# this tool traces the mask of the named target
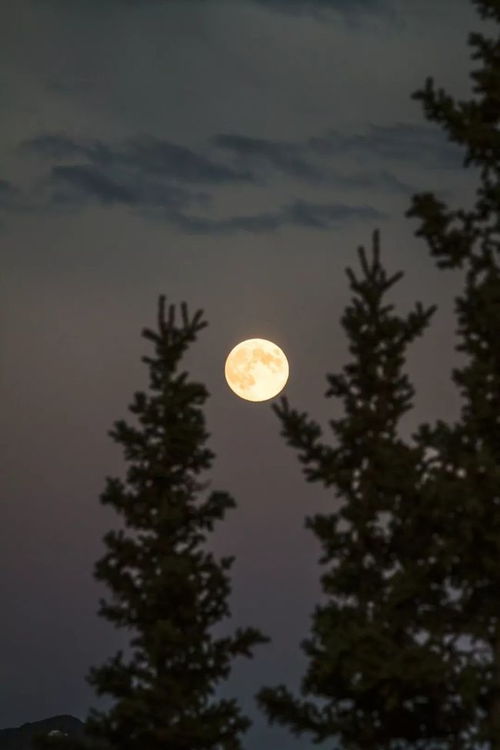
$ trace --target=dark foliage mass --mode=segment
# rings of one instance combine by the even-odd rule
[[[415,537],[406,510],[423,502],[425,458],[423,448],[406,446],[397,434],[399,420],[411,408],[414,391],[402,370],[405,347],[424,331],[435,308],[424,310],[420,304],[405,319],[392,314],[393,305],[384,305],[384,294],[403,276],[400,272],[388,278],[380,262],[377,233],[370,264],[362,247],[359,254],[365,278],[359,279],[348,269],[351,287],[357,296],[342,318],[354,359],[340,375],[329,375],[327,396],[343,398],[346,417],[329,422],[337,439],[336,449],[325,443],[319,425],[303,413],[291,409],[286,398],[275,409],[282,423],[284,437],[299,453],[307,479],[335,487],[342,502],[334,513],[308,518],[306,524],[320,540],[323,550],[321,562],[326,568],[321,580],[327,601],[313,612],[313,636],[302,643],[310,664],[302,685],[304,694],[319,696],[327,705],[295,699],[285,686],[260,690],[258,701],[272,720],[291,726],[295,733],[311,732],[318,743],[338,735],[344,748],[395,748],[401,738],[432,748],[432,741],[445,737],[460,723],[460,711],[451,702],[436,720],[432,695],[444,694],[450,676],[445,653],[437,652],[421,636],[427,622],[425,611],[419,611],[418,600],[428,581],[429,569],[425,559],[415,558],[415,546],[420,551],[426,539]],[[441,605],[440,592],[435,592],[434,607]]]
[[[182,750],[240,750],[240,736],[252,723],[241,712],[235,700],[214,698],[215,685],[229,674],[232,660],[239,655],[250,657],[254,645],[270,640],[254,628],[238,628],[233,636],[214,638],[210,629],[229,614],[227,600],[231,588],[227,572],[234,558],[226,557],[218,561],[202,548],[207,534],[236,502],[225,492],[213,491],[205,498],[207,485],[198,476],[212,464],[213,454],[206,446],[207,434],[202,406],[208,395],[204,385],[189,380],[186,372],[179,369],[183,354],[206,324],[199,310],[192,318],[183,303],[179,322],[172,304],[166,317],[164,297],[159,298],[158,331],[145,330],[143,335],[154,344],[155,355],[143,358],[150,370],[150,392],[137,392],[130,407],[136,426],[119,419],[110,434],[123,448],[128,467],[126,481],[109,477],[100,502],[113,507],[125,522],[125,529],[109,531],[105,536],[106,554],[97,563],[94,575],[110,589],[111,597],[100,604],[100,615],[132,633],[130,658],[119,652],[101,667],[93,668],[88,679],[98,694],[111,696],[115,702],[109,713],[92,710],[85,724],[86,739],[99,747],[118,750],[171,749]],[[45,738],[41,745],[75,747],[69,740]]]
[[[309,660],[299,700],[284,686],[261,689],[257,699],[271,721],[286,725],[296,734],[310,733],[317,742],[339,738],[344,749],[444,748],[449,750],[500,749],[500,268],[500,40],[472,33],[469,40],[482,67],[473,72],[474,99],[458,103],[428,80],[423,90],[415,93],[429,119],[442,125],[450,140],[466,148],[465,164],[480,167],[480,184],[473,209],[450,210],[431,193],[415,195],[407,215],[420,220],[417,236],[424,238],[439,268],[466,268],[465,293],[456,299],[458,350],[466,354],[467,364],[451,374],[464,400],[458,423],[422,424],[408,446],[396,434],[398,420],[411,405],[413,390],[401,370],[405,345],[422,332],[432,311],[417,310],[405,320],[388,315],[391,307],[382,307],[382,296],[397,278],[387,279],[379,263],[378,240],[376,235],[371,269],[361,251],[365,280],[359,282],[348,269],[351,285],[357,295],[342,321],[351,343],[354,360],[341,375],[329,375],[327,396],[342,396],[347,417],[330,422],[339,447],[325,444],[318,424],[283,401],[275,407],[286,440],[298,451],[307,479],[335,487],[342,503],[334,513],[306,519],[323,546],[322,564],[328,567],[321,579],[325,602],[314,610],[311,637],[301,644]],[[500,23],[499,0],[475,0],[481,16]]]

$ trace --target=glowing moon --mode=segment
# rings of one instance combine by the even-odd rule
[[[283,351],[274,343],[264,339],[254,338],[239,343],[230,351],[225,364],[225,378],[232,391],[242,398],[254,402],[263,401],[274,397],[282,390],[288,380],[289,368],[287,359]]]

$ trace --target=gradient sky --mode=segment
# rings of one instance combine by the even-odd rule
[[[226,386],[222,372],[227,353],[241,338],[266,337],[282,346],[290,361],[289,400],[323,424],[342,414],[341,405],[324,399],[326,372],[338,372],[350,359],[340,318],[351,297],[345,267],[358,271],[357,246],[370,246],[373,229],[381,230],[381,258],[388,273],[406,272],[389,299],[404,314],[418,301],[439,306],[427,333],[410,349],[407,370],[417,391],[414,410],[402,421],[401,434],[408,439],[421,421],[455,420],[461,404],[449,372],[464,360],[455,351],[454,297],[462,290],[462,272],[438,270],[424,243],[414,238],[415,223],[403,217],[413,193],[432,189],[456,206],[471,198],[475,174],[462,168],[462,153],[428,122],[411,95],[430,75],[458,98],[470,95],[468,32],[485,28],[467,0],[140,0],[18,0],[0,5],[0,318],[1,460],[0,483],[0,728],[66,712],[84,719],[90,706],[101,705],[84,679],[90,666],[100,664],[127,641],[96,614],[98,597],[106,593],[91,577],[95,560],[103,553],[102,536],[118,519],[97,501],[107,475],[124,475],[123,455],[107,434],[115,419],[125,417],[133,392],[147,385],[147,369],[139,359],[151,349],[140,333],[144,326],[155,326],[158,294],[203,310],[210,324],[190,352],[184,364],[210,391],[206,414],[216,460],[210,476],[212,487],[232,492],[238,505],[215,530],[209,545],[218,555],[234,553],[232,619],[220,626],[255,625],[272,637],[272,644],[257,647],[253,661],[238,660],[220,694],[237,697],[255,723],[243,740],[246,750],[291,750],[313,746],[308,736],[296,741],[286,729],[269,727],[252,700],[258,687],[285,682],[295,693],[306,664],[298,643],[309,634],[309,618],[319,598],[319,545],[304,525],[304,516],[334,507],[335,494],[304,483],[296,456],[284,443],[270,405],[240,401]]]

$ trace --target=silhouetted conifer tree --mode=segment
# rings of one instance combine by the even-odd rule
[[[465,294],[456,300],[458,333],[463,342],[455,348],[467,354],[468,364],[451,374],[464,399],[461,417],[452,427],[437,419],[436,425],[423,424],[413,436],[413,446],[401,450],[402,461],[381,438],[369,449],[370,411],[375,386],[354,390],[356,368],[347,368],[351,380],[330,376],[330,395],[344,395],[350,420],[330,423],[341,439],[337,452],[322,444],[320,428],[305,415],[290,409],[285,399],[277,409],[286,439],[300,451],[307,479],[336,485],[349,501],[339,512],[307,520],[326,550],[322,561],[332,567],[321,579],[328,603],[315,609],[312,638],[302,644],[311,662],[301,692],[323,700],[323,706],[294,699],[286,688],[263,689],[257,698],[271,720],[290,726],[296,733],[312,732],[318,742],[339,735],[345,748],[440,748],[462,750],[500,750],[500,280],[499,276],[500,188],[500,38],[490,39],[471,33],[470,42],[483,66],[472,74],[475,98],[459,104],[441,90],[435,91],[432,79],[413,97],[422,100],[428,119],[442,124],[451,140],[467,148],[465,164],[480,167],[480,186],[472,210],[450,210],[430,192],[415,196],[407,215],[421,220],[416,234],[426,240],[440,268],[466,268]],[[369,318],[351,332],[362,373],[376,373],[380,360],[375,351],[361,359],[365,347],[361,331],[371,327]],[[499,0],[474,0],[481,16],[500,23]],[[385,542],[376,542],[375,510],[387,510]],[[392,425],[401,411],[390,397],[385,405],[385,422]],[[366,412],[355,414],[349,390],[356,392]],[[389,327],[373,336],[383,348]],[[393,561],[393,573],[384,571],[384,555]],[[394,391],[394,367],[384,386]],[[372,418],[384,413],[380,397]],[[379,419],[378,434],[382,438],[384,418]],[[357,493],[352,477],[358,471]]]
[[[436,699],[446,695],[450,672],[444,654],[433,650],[433,644],[421,637],[428,615],[419,605],[428,588],[428,568],[415,563],[411,543],[415,542],[407,522],[407,508],[420,503],[423,491],[421,479],[427,458],[420,447],[405,445],[396,432],[401,418],[411,407],[414,390],[401,370],[406,346],[425,329],[436,307],[424,311],[420,303],[405,319],[390,313],[394,305],[383,305],[383,296],[403,273],[388,278],[380,263],[378,236],[375,232],[372,263],[368,264],[363,247],[359,252],[365,278],[359,281],[350,269],[346,269],[356,296],[341,321],[351,341],[350,351],[355,358],[340,375],[329,375],[327,397],[335,396],[343,398],[346,417],[329,422],[338,442],[336,449],[324,443],[321,427],[304,413],[291,409],[286,398],[273,407],[282,422],[282,434],[298,452],[308,481],[336,487],[338,497],[344,501],[328,515],[318,514],[305,520],[320,541],[324,552],[319,562],[328,568],[321,578],[325,602],[316,607],[312,620],[312,636],[301,644],[310,661],[301,687],[301,694],[317,700],[296,699],[286,687],[263,688],[256,697],[270,720],[290,727],[295,734],[312,733],[315,743],[337,738],[342,749],[396,750],[403,747],[440,748],[448,737],[457,737],[463,722],[462,707],[451,700],[441,701],[442,713],[435,715]],[[441,591],[430,591],[433,606],[439,608]]]
[[[474,711],[467,739],[461,747],[474,749],[481,743],[491,750],[500,750],[500,267],[500,3],[496,0],[473,0],[482,18],[497,22],[497,31],[494,39],[473,32],[468,40],[473,49],[472,59],[480,61],[480,68],[473,71],[473,99],[457,102],[442,90],[435,90],[432,77],[413,97],[422,101],[427,118],[442,125],[450,140],[466,148],[465,166],[473,165],[479,169],[479,184],[474,205],[471,209],[450,209],[430,192],[414,196],[408,216],[421,220],[416,235],[424,238],[439,268],[465,268],[466,278],[464,294],[456,298],[457,332],[461,342],[455,349],[465,353],[468,364],[453,371],[452,378],[461,393],[463,403],[460,419],[451,427],[440,420],[432,427],[423,424],[418,435],[418,442],[434,449],[432,493],[427,506],[422,509],[434,531],[430,550],[434,563],[432,575],[449,593],[447,638],[455,642],[454,679],[449,687],[467,698]]]
[[[216,700],[213,695],[217,682],[228,676],[232,659],[240,655],[250,657],[253,646],[270,640],[254,628],[237,629],[232,637],[213,638],[210,628],[230,614],[227,602],[230,588],[227,572],[234,558],[225,556],[218,562],[201,546],[212,527],[236,503],[226,492],[214,491],[202,500],[207,485],[198,476],[212,464],[213,454],[205,445],[208,437],[202,407],[208,395],[203,384],[189,381],[186,372],[178,371],[183,354],[205,324],[200,310],[190,319],[185,303],[181,307],[181,321],[177,323],[174,305],[165,319],[165,300],[160,296],[157,332],[146,330],[142,334],[154,344],[156,356],[143,358],[150,370],[150,393],[137,392],[129,409],[138,421],[137,427],[118,420],[110,434],[123,448],[129,466],[125,482],[109,477],[100,502],[114,507],[125,521],[125,530],[111,531],[105,535],[106,553],[96,564],[95,577],[110,587],[111,599],[100,602],[100,614],[117,626],[132,631],[130,658],[125,659],[121,651],[102,666],[92,669],[88,678],[98,694],[112,696],[115,705],[107,712],[92,710],[86,723],[86,736],[102,747],[131,750],[240,750],[240,736],[252,724],[242,715],[235,699]]]

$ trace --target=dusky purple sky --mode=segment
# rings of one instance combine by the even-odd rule
[[[381,229],[381,257],[388,274],[405,271],[389,300],[404,314],[418,301],[439,306],[427,333],[410,349],[407,370],[417,391],[414,410],[402,421],[401,434],[408,439],[421,421],[455,420],[461,404],[449,372],[463,360],[457,355],[453,299],[462,289],[462,273],[439,270],[404,213],[414,192],[431,189],[458,206],[472,197],[476,174],[462,168],[462,155],[424,115],[411,95],[430,75],[458,98],[470,95],[468,32],[486,28],[467,0],[237,0],[142,0],[18,0],[0,5],[0,219],[1,273],[0,381],[2,412],[0,492],[0,728],[67,712],[84,720],[90,706],[102,706],[84,680],[91,665],[100,664],[127,641],[96,614],[98,597],[106,593],[91,577],[95,560],[103,553],[102,536],[118,519],[97,501],[107,475],[124,475],[122,453],[107,434],[115,419],[125,417],[133,392],[147,385],[147,370],[139,358],[150,351],[140,329],[155,325],[158,294],[203,310],[210,324],[185,359],[191,376],[204,382],[212,394],[205,411],[216,461],[209,476],[213,487],[230,491],[239,504],[214,531],[209,545],[218,555],[233,554],[231,620],[220,625],[226,631],[239,624],[259,626],[273,641],[256,649],[253,660],[238,660],[220,694],[237,697],[255,723],[243,740],[246,750],[289,750],[313,746],[308,737],[297,740],[285,729],[269,726],[252,699],[259,686],[285,683],[296,693],[306,664],[298,643],[309,634],[309,618],[319,598],[319,545],[304,525],[305,516],[335,506],[334,494],[304,483],[296,456],[284,443],[270,405],[240,401],[226,386],[223,374],[225,355],[242,338],[261,337],[276,341],[288,355],[291,372],[285,395],[322,424],[342,413],[341,405],[324,399],[326,372],[338,372],[350,358],[340,318],[351,297],[345,267],[358,271],[357,246],[370,247],[372,230]]]

